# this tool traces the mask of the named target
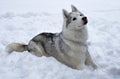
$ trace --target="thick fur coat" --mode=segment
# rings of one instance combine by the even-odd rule
[[[87,40],[88,39],[87,26],[88,21],[86,16],[84,16],[84,14],[79,11],[76,7],[72,5],[71,8],[72,8],[72,12],[69,13],[65,10],[63,10],[63,16],[64,20],[62,32],[60,33],[54,33],[56,34],[50,33],[42,33],[36,36],[31,40],[30,41],[28,45],[24,44],[16,43],[9,44],[6,48],[6,50],[10,53],[14,51],[20,52],[27,51],[35,55],[40,57],[43,56],[48,56],[46,57],[52,56],[56,58],[57,60],[66,65],[72,68],[80,70],[85,68],[85,65],[89,65],[93,67],[95,69],[97,68],[96,63],[95,65],[88,51]]]

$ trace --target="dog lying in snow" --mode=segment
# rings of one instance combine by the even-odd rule
[[[73,11],[69,13],[65,10],[63,10],[63,15],[64,19],[63,28],[61,33],[41,33],[33,38],[28,44],[29,45],[25,44],[15,43],[9,44],[6,48],[7,52],[11,53],[12,52],[14,51],[19,52],[27,51],[39,57],[44,56],[48,56],[46,57],[52,56],[56,58],[57,60],[66,65],[74,69],[76,69],[80,70],[85,68],[85,65],[89,65],[95,69],[97,68],[96,64],[93,61],[88,51],[88,47],[86,43],[87,39],[88,39],[87,26],[86,26],[88,22],[87,17],[76,8],[75,6],[71,5],[72,10]]]

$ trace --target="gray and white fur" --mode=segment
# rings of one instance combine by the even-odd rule
[[[63,16],[64,20],[62,32],[60,33],[54,33],[56,34],[50,33],[42,33],[36,36],[30,41],[28,45],[24,44],[16,43],[9,44],[6,48],[7,52],[11,53],[11,52],[15,51],[20,52],[27,51],[39,57],[44,56],[48,56],[46,57],[52,56],[56,58],[57,60],[66,65],[74,69],[76,69],[81,70],[85,68],[85,65],[88,65],[94,68],[95,69],[97,68],[96,64],[93,61],[88,51],[88,47],[86,43],[88,38],[87,28],[86,26],[88,21],[86,16],[84,16],[84,14],[79,11],[76,7],[72,5],[71,8],[72,8],[72,12],[69,13],[65,10],[63,10]]]

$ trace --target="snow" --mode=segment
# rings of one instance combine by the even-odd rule
[[[55,0],[51,0],[49,3],[48,0],[19,0],[21,1],[15,0],[0,0],[0,32],[0,79],[34,79],[86,79],[120,79],[120,43],[119,45],[120,39],[120,16],[119,18],[120,12],[120,1],[118,0],[77,0],[79,1],[71,0],[65,0],[67,1],[61,0],[59,1]],[[21,53],[14,52],[11,54],[9,56],[5,50],[6,45],[13,42],[28,43],[31,38],[38,34],[42,32],[60,32],[62,28],[63,19],[62,12],[62,8],[64,8],[71,12],[70,7],[71,3],[77,6],[79,10],[86,14],[89,20],[88,26],[89,38],[89,50],[92,57],[94,61],[100,67],[96,70],[93,70],[89,68],[87,68],[81,71],[72,69],[60,63],[55,59],[52,57],[46,58],[48,57],[37,57],[27,52]]]

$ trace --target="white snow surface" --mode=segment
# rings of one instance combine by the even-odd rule
[[[120,1],[118,0],[58,0],[6,0],[0,0],[0,79],[120,79]],[[89,50],[92,57],[94,61],[98,66],[98,70],[93,70],[89,68],[87,68],[83,70],[78,70],[72,69],[62,64],[52,57],[37,57],[27,52],[21,53],[13,52],[12,54],[8,55],[4,48],[10,43],[15,42],[26,43],[26,44],[36,35],[42,32],[53,32],[51,33],[61,32],[62,28],[63,19],[62,12],[62,8],[64,8],[71,12],[70,7],[71,4],[74,4],[80,10],[88,17],[89,22],[87,26],[88,27],[89,39]]]

